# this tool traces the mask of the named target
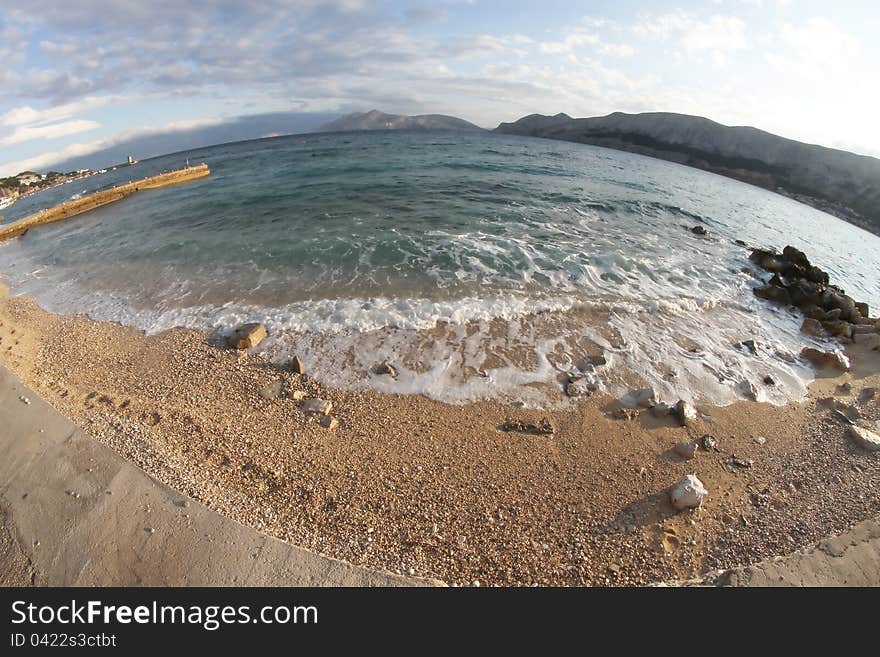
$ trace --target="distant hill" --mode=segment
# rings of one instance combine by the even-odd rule
[[[729,127],[702,117],[670,113],[628,114],[618,112],[602,117],[576,119],[564,114],[549,116],[532,114],[512,123],[500,123],[496,132],[572,141],[639,153],[707,170],[785,194],[880,234],[880,160],[839,150],[799,142],[749,127]]]
[[[85,168],[97,169],[124,162],[130,153],[139,161],[160,155],[225,143],[248,140],[268,136],[306,133],[339,115],[330,113],[277,112],[232,118],[213,125],[153,132],[127,139],[91,153],[51,163],[51,167],[64,171]]]
[[[367,130],[385,130],[392,129],[425,130],[437,129],[441,130],[480,131],[484,129],[467,121],[456,117],[434,114],[410,116],[389,114],[374,110],[362,113],[354,113],[341,117],[318,128],[316,132],[333,132]]]

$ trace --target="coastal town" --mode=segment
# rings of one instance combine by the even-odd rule
[[[32,171],[23,171],[16,175],[5,178],[0,178],[0,210],[9,207],[18,200],[43,190],[55,187],[69,182],[83,179],[115,169],[121,166],[129,166],[138,162],[129,154],[127,162],[109,167],[96,170],[85,168],[64,173],[56,171],[50,171],[42,174]]]

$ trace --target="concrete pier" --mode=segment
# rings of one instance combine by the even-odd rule
[[[105,190],[43,210],[6,226],[0,227],[0,241],[17,237],[33,227],[55,222],[81,214],[122,199],[141,190],[157,188],[180,184],[206,177],[211,174],[207,164],[203,163],[198,165],[145,178]]]

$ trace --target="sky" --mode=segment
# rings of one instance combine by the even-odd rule
[[[377,109],[398,114],[448,113],[490,128],[531,113],[595,116],[614,112],[670,111],[705,116],[728,125],[751,125],[786,137],[880,157],[880,82],[880,3],[875,0],[699,0],[681,1],[433,0],[429,2],[346,0],[149,0],[0,0],[0,175],[12,175],[26,169],[47,170],[52,164],[98,151],[130,139],[230,124],[244,116],[277,112],[347,112]]]

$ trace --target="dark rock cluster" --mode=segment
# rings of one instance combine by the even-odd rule
[[[806,317],[801,330],[815,337],[834,336],[846,341],[855,339],[857,335],[876,335],[880,329],[880,320],[870,317],[868,305],[858,301],[847,295],[843,289],[830,283],[828,273],[811,264],[804,253],[792,246],[786,246],[781,254],[769,250],[755,249],[750,253],[750,260],[765,270],[772,273],[772,277],[763,285],[754,288],[753,292],[758,297],[785,306],[797,307]]]

